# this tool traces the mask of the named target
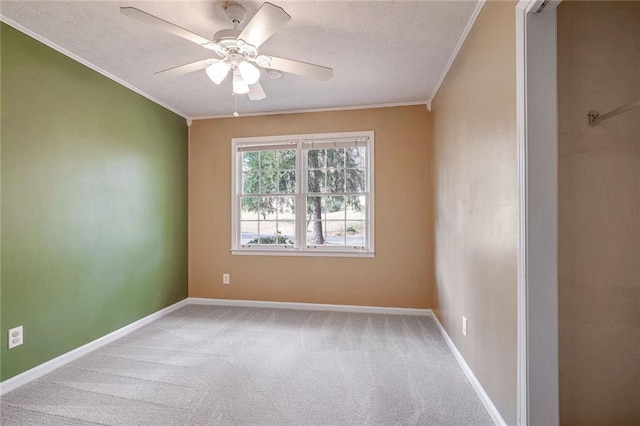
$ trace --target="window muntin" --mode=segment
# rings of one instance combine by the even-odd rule
[[[320,254],[331,255],[373,255],[373,131],[337,134],[282,136],[274,138],[233,138],[233,174],[232,251],[236,254],[275,252],[306,255]]]

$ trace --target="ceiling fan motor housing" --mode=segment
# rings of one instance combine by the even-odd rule
[[[235,46],[237,37],[242,31],[235,29],[224,29],[216,32],[213,36],[213,42],[226,46],[227,48],[232,42]]]
[[[255,59],[258,53],[257,49],[253,46],[237,38],[241,31],[234,29],[224,29],[215,33],[213,37],[213,42],[220,48],[214,49],[219,56],[223,59],[231,59],[232,55],[237,57],[238,55],[247,59]]]

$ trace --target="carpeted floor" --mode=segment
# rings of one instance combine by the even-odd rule
[[[432,318],[426,317],[188,305],[41,378],[2,397],[1,425],[68,425],[91,424],[127,425],[240,425],[251,424],[332,425],[399,424],[432,425],[486,425],[493,423],[448,349]]]

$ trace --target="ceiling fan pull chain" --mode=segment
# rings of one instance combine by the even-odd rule
[[[239,117],[239,113],[237,111],[237,94],[233,93],[234,105],[234,109],[233,116],[235,117]]]

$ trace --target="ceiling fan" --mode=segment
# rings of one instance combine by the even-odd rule
[[[333,69],[304,62],[267,55],[259,54],[258,48],[292,18],[283,9],[265,1],[241,31],[238,27],[246,20],[246,10],[237,3],[228,3],[224,9],[229,20],[233,25],[234,29],[224,29],[216,32],[210,40],[164,20],[132,7],[121,7],[120,11],[124,15],[186,39],[214,52],[218,57],[198,61],[160,71],[154,74],[170,75],[175,76],[189,73],[204,69],[211,80],[218,86],[231,72],[234,94],[247,94],[251,101],[264,99],[266,95],[259,81],[261,75],[259,67],[267,69],[271,75],[278,76],[278,70],[322,80],[329,80],[333,74]]]

